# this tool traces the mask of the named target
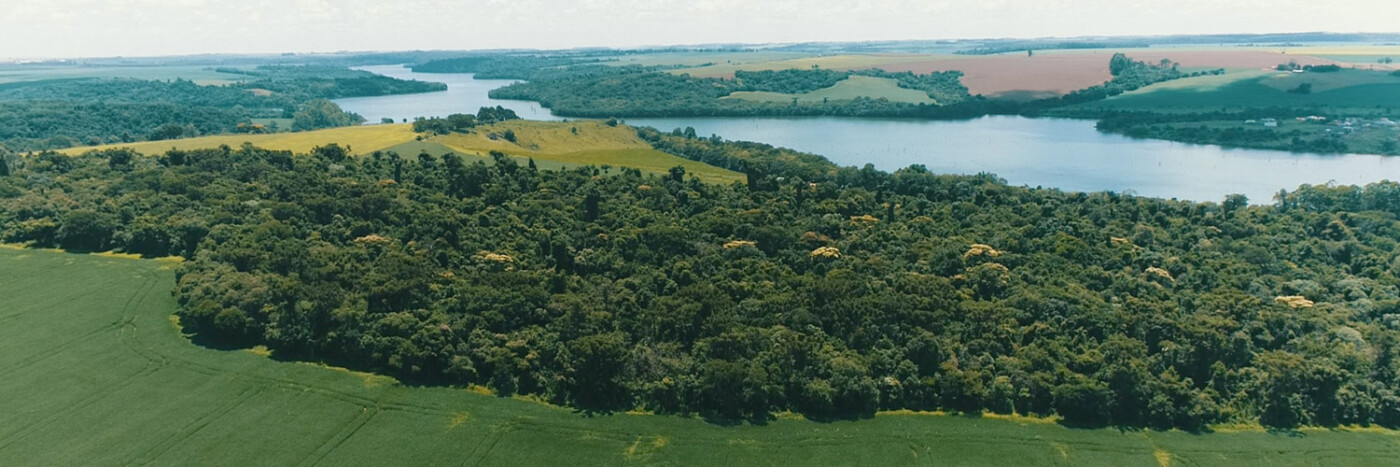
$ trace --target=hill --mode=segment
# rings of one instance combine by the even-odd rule
[[[217,135],[174,140],[118,144],[67,149],[60,152],[74,156],[92,150],[129,148],[148,155],[160,154],[172,149],[187,150],[213,148],[223,145],[238,147],[245,143],[264,148],[305,153],[316,147],[334,143],[348,147],[355,155],[367,155],[377,151],[393,151],[409,157],[425,151],[435,156],[451,152],[488,161],[489,151],[499,151],[515,157],[523,164],[531,158],[543,169],[592,165],[636,168],[645,172],[663,174],[676,165],[708,182],[725,183],[745,180],[742,174],[660,152],[638,137],[634,128],[622,125],[610,126],[600,121],[542,122],[514,120],[475,129],[474,132],[420,137],[409,124],[369,125],[290,133]],[[516,142],[507,141],[503,135],[509,129],[516,137]]]
[[[1297,73],[1255,70],[1230,73],[1224,75],[1187,78],[1158,84],[1100,101],[1083,104],[1068,110],[1094,110],[1176,112],[1234,111],[1251,108],[1300,108],[1332,112],[1394,112],[1400,109],[1400,77],[1377,71],[1344,69],[1333,73]],[[1304,84],[1310,85],[1310,93],[1301,93],[1294,91]]]

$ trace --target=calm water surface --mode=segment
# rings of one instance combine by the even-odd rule
[[[456,113],[474,114],[482,107],[499,105],[513,110],[523,118],[535,120],[559,120],[536,102],[500,100],[488,98],[488,91],[517,82],[510,80],[474,80],[472,74],[437,74],[417,73],[398,65],[378,66],[355,67],[359,69],[395,78],[444,83],[448,85],[448,91],[430,93],[388,96],[347,98],[334,100],[346,111],[357,113],[366,118],[369,123],[380,123],[382,118],[391,118],[396,121],[411,120],[417,117],[440,117]]]
[[[629,124],[663,129],[693,127],[702,135],[718,134],[726,139],[756,141],[822,155],[838,164],[860,166],[868,163],[888,172],[919,163],[933,172],[963,174],[994,173],[1015,185],[1054,187],[1069,191],[1106,191],[1129,192],[1144,196],[1218,202],[1227,194],[1242,193],[1255,203],[1269,204],[1276,192],[1306,183],[1364,184],[1385,179],[1400,180],[1400,156],[1298,154],[1278,151],[1234,149],[1151,140],[1139,140],[1096,131],[1093,121],[996,116],[964,121],[932,121],[838,118],[695,118],[627,119]],[[515,110],[524,118],[540,120],[560,119],[533,102],[495,100],[485,97],[488,91],[511,81],[473,80],[470,74],[419,74],[397,66],[362,68],[393,77],[448,83],[449,91],[415,95],[343,99],[335,101],[348,111],[359,113],[374,123],[384,116],[397,119],[474,112],[483,105],[501,105]]]

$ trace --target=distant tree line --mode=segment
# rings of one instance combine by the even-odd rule
[[[542,73],[572,66],[599,63],[602,59],[596,59],[568,56],[490,54],[449,59],[435,60],[409,66],[414,72],[425,73],[473,73],[475,79],[513,79],[534,80]]]
[[[481,107],[476,115],[466,114],[451,114],[445,117],[416,118],[412,125],[415,132],[423,133],[446,134],[455,132],[464,133],[469,131],[479,125],[489,125],[503,121],[516,120],[520,118],[514,111],[500,106],[493,107]]]
[[[1059,42],[1025,41],[1023,42],[1000,42],[994,45],[958,50],[952,53],[962,55],[991,55],[1042,50],[1068,50],[1103,49],[1146,48],[1151,43],[1138,41],[1099,41],[1089,42],[1075,41]]]
[[[1353,147],[1344,141],[1340,132],[1311,137],[1298,129],[1282,130],[1274,128],[1246,127],[1243,122],[1268,118],[1287,121],[1300,116],[1318,116],[1333,120],[1344,118],[1350,115],[1316,108],[1293,108],[1279,107],[1210,112],[1183,112],[1167,113],[1136,111],[1117,111],[1095,112],[1091,115],[1099,119],[1097,125],[1098,130],[1140,138],[1151,138],[1192,143],[1316,153],[1345,153],[1357,151],[1382,154],[1400,155],[1400,151],[1392,140],[1385,140],[1374,146],[1366,147]],[[1208,122],[1232,122],[1238,125],[1223,127],[1204,124]]]
[[[1295,60],[1288,63],[1276,65],[1276,71],[1286,71],[1301,70],[1310,72],[1327,73],[1338,72],[1342,70],[1342,66],[1334,64],[1314,65],[1298,65]]]
[[[223,86],[203,86],[188,80],[165,81],[128,79],[63,79],[0,85],[0,115],[7,124],[0,126],[0,143],[14,150],[27,151],[113,143],[171,139],[223,133],[252,131],[252,119],[284,118],[294,120],[288,129],[305,130],[363,123],[361,116],[346,113],[328,99],[437,91],[446,89],[444,84],[401,80],[341,67],[307,66],[270,66],[243,72],[254,80]]]

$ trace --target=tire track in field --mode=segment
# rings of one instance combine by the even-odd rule
[[[155,362],[149,362],[145,367],[128,376],[106,386],[74,404],[55,412],[8,435],[0,437],[0,449],[4,449],[23,439],[36,430],[79,411],[157,371],[163,366]],[[77,338],[64,343],[43,356],[0,371],[1,376],[32,366],[65,351],[77,343],[88,340],[112,330],[118,330],[118,341],[132,318],[119,320]],[[128,307],[135,295],[146,296],[155,285],[155,281],[147,280],[140,291],[127,300],[128,305],[124,305],[124,310]]]
[[[476,466],[480,465],[484,462],[488,455],[501,440],[508,435],[516,430],[521,423],[517,420],[512,421],[506,421],[491,427],[486,435],[481,437],[468,453],[464,456],[460,466],[466,466],[471,465]],[[477,452],[485,444],[487,449],[478,456]],[[489,446],[486,441],[490,441]],[[475,462],[472,458],[476,458]]]
[[[59,301],[50,303],[50,304],[24,310],[8,316],[5,319],[15,318],[21,316],[31,313],[46,311],[57,308],[86,297],[93,294],[76,294],[67,296]]]
[[[171,449],[193,436],[250,400],[262,394],[262,388],[251,387],[246,388],[231,400],[197,418],[184,426],[134,459],[130,461],[125,465],[150,465]]]
[[[495,448],[498,443],[515,429],[511,428],[488,436],[491,440],[491,444],[487,445],[485,450],[481,452],[480,457],[472,466],[480,466],[484,464],[490,453]],[[473,448],[473,455],[477,449]]]
[[[0,436],[0,450],[5,449],[26,438],[36,431],[48,425],[87,408],[95,403],[132,384],[138,380],[159,370],[157,366],[150,366],[124,378],[118,382],[100,390],[70,406],[52,413],[48,416],[23,427],[8,435]]]
[[[297,464],[301,466],[314,466],[320,464],[328,456],[354,435],[380,413],[379,408],[364,407],[362,413],[357,415],[345,424],[335,433],[314,450],[307,457]]]
[[[86,292],[66,295],[61,300],[37,307],[24,310],[5,317],[0,320],[9,319],[37,312],[42,312],[59,308],[82,299],[97,295],[105,296],[111,290],[117,290],[117,287],[105,287],[103,288],[86,288]],[[128,300],[124,303],[121,311],[124,312],[130,309],[131,299],[139,295],[143,301],[157,281],[153,280],[148,274],[142,273],[143,282],[141,291],[128,296]],[[19,291],[31,287],[27,282],[17,286],[12,281],[6,286]],[[32,281],[37,284],[45,281],[41,279]],[[59,269],[64,266],[58,266],[49,269]],[[31,277],[38,277],[42,274],[35,274]]]
[[[90,296],[95,295],[95,293],[86,293],[84,294],[76,294],[68,296],[59,301],[46,305],[26,310],[0,317],[0,324],[12,320],[34,313],[40,313],[65,306],[71,303]],[[60,351],[65,344],[60,344],[60,347],[50,349],[52,353]],[[7,369],[0,369],[0,376],[4,375]],[[102,328],[92,332],[100,332],[106,328]]]
[[[21,358],[18,363],[0,369],[0,378],[34,365],[65,352],[76,345],[87,341],[123,326],[122,322],[116,321],[50,348],[47,352],[38,353]]]

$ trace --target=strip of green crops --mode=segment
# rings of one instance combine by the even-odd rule
[[[1270,465],[1400,465],[1400,437],[1392,433],[1313,431],[1289,434],[1239,433],[1121,432],[1117,430],[1073,430],[1053,425],[941,416],[883,415],[870,420],[824,424],[800,420],[778,420],[764,426],[721,427],[678,417],[635,415],[586,415],[529,402],[485,396],[459,389],[402,387],[385,378],[296,363],[275,362],[246,351],[224,351],[198,347],[182,337],[169,318],[176,306],[169,292],[174,280],[173,263],[0,248],[0,458],[3,465],[480,465],[1032,465]]]

